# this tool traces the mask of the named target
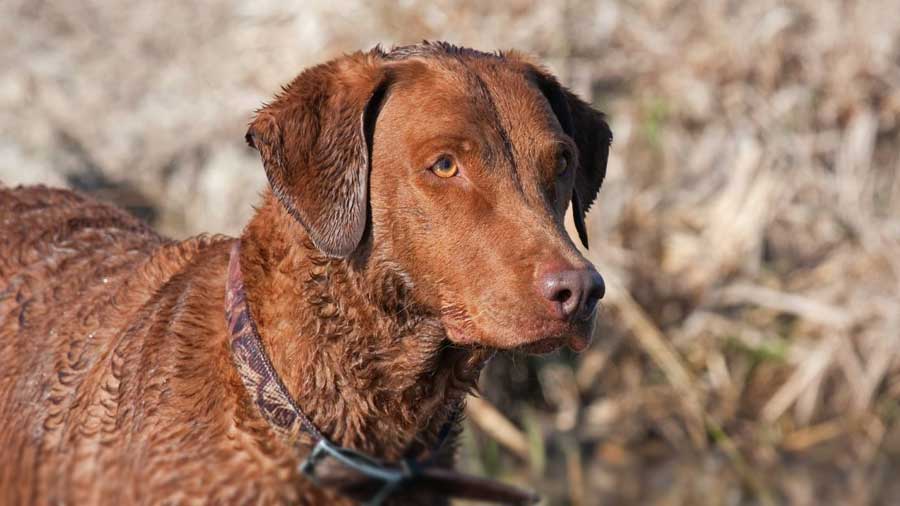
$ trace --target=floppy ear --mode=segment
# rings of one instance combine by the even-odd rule
[[[605,119],[605,115],[593,108],[563,86],[553,76],[535,69],[535,75],[538,86],[547,98],[565,133],[573,139],[578,149],[578,163],[572,197],[573,215],[577,232],[582,243],[588,248],[588,238],[584,219],[587,212],[594,201],[605,176],[609,150],[612,140],[612,133]]]
[[[290,214],[303,225],[316,247],[329,256],[344,257],[355,251],[363,236],[367,219],[369,162],[374,121],[387,86],[386,74],[377,55],[370,53],[356,53],[306,70],[287,86],[275,101],[259,110],[246,135],[247,143],[260,152],[267,176],[274,193]]]

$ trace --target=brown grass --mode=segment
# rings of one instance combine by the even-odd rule
[[[486,374],[484,403],[473,403],[464,454],[467,467],[537,486],[552,504],[752,505],[757,504],[900,504],[900,358],[900,28],[896,0],[759,2],[569,0],[563,7],[541,2],[411,2],[403,9],[390,2],[359,3],[337,0],[290,10],[279,4],[157,2],[140,7],[97,2],[6,2],[0,10],[0,62],[6,68],[0,92],[0,179],[51,181],[100,191],[154,220],[168,232],[181,235],[200,230],[237,231],[264,179],[256,161],[241,145],[241,133],[252,108],[301,67],[343,51],[373,44],[441,37],[481,48],[516,47],[537,53],[576,90],[610,113],[616,140],[600,203],[589,217],[594,247],[589,253],[609,282],[603,322],[592,348],[581,356],[498,359]]]

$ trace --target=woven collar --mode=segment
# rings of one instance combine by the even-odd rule
[[[292,397],[271,363],[250,312],[240,265],[240,241],[236,240],[231,250],[226,283],[225,314],[230,335],[233,360],[250,398],[274,432],[291,444],[304,458],[299,468],[301,472],[319,486],[330,488],[355,499],[366,499],[365,505],[377,506],[394,493],[414,494],[421,493],[437,494],[448,497],[507,504],[530,504],[539,500],[536,495],[501,483],[433,466],[432,459],[457,423],[458,411],[445,424],[440,432],[438,444],[427,459],[414,460],[409,459],[396,463],[386,463],[361,453],[341,447],[329,441],[303,412]]]

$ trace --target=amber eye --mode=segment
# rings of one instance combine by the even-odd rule
[[[456,161],[452,158],[448,156],[441,156],[431,167],[432,172],[438,176],[444,178],[449,178],[455,176],[458,172],[458,167]]]

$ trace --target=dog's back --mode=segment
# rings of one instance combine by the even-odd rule
[[[137,489],[114,478],[141,462],[152,467],[152,461],[139,454],[146,437],[167,437],[162,427],[138,431],[138,425],[153,423],[155,411],[170,409],[160,398],[181,346],[171,333],[181,333],[178,318],[197,313],[192,293],[210,291],[202,275],[187,268],[225,242],[219,238],[202,238],[178,243],[163,238],[128,213],[69,191],[36,187],[12,189],[0,188],[0,453],[0,504],[54,503],[55,498],[78,498],[77,489],[86,491],[80,503],[112,503]],[[149,329],[156,322],[165,322],[169,329]],[[105,485],[96,487],[96,479],[105,479]]]
[[[93,254],[102,255],[99,245],[117,245],[128,251],[134,262],[164,241],[150,229],[129,214],[71,191],[35,186],[12,189],[0,187],[0,237],[4,238],[0,246],[0,279],[10,283],[18,275],[22,284],[27,279],[42,285],[52,283],[55,276],[77,268],[71,263],[87,259]],[[114,275],[118,269],[116,265],[106,265],[109,274]],[[99,264],[91,263],[91,267],[97,268]],[[6,287],[8,291],[14,287]]]

